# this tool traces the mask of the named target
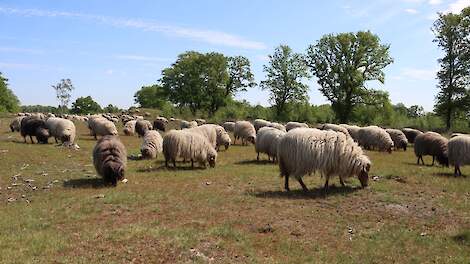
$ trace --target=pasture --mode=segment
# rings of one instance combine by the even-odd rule
[[[361,190],[358,179],[353,179],[342,188],[337,177],[330,180],[330,189],[326,194],[322,189],[325,180],[318,175],[303,178],[310,191],[304,194],[296,180],[291,180],[291,192],[285,192],[277,165],[267,162],[267,156],[257,163],[254,146],[232,146],[226,151],[220,150],[216,168],[191,170],[189,163],[178,163],[179,169],[165,169],[162,154],[155,160],[128,160],[127,183],[119,183],[116,188],[105,187],[92,166],[91,152],[95,143],[84,124],[77,124],[79,150],[71,150],[51,144],[45,145],[25,144],[19,134],[9,132],[7,118],[0,119],[0,231],[0,262],[31,263],[297,263],[468,263],[470,259],[470,177],[453,178],[453,169],[439,166],[418,166],[411,146],[407,152],[397,151],[392,153],[366,152],[372,162],[368,188]],[[130,155],[139,153],[141,138],[120,135]],[[462,172],[470,176],[470,168],[464,167]],[[430,164],[432,159],[425,156],[425,163]]]

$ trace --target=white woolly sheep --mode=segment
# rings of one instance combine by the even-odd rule
[[[91,135],[97,140],[97,136],[116,135],[118,135],[118,132],[114,123],[102,117],[93,117],[95,118],[91,118],[88,120],[88,124],[90,131]]]
[[[347,136],[351,136],[350,135],[347,129],[342,126],[335,124],[331,124],[327,123],[320,126],[320,129],[323,130],[329,130],[343,133],[344,134]]]
[[[338,175],[340,179],[340,183],[344,186],[344,179],[354,176],[357,176],[361,183],[362,187],[366,187],[368,183],[368,173],[370,169],[371,163],[369,159],[363,152],[361,148],[353,140],[342,133],[327,130],[325,131],[309,128],[298,128],[290,131],[280,140],[278,148],[278,159],[281,177],[285,177],[285,189],[289,192],[289,184],[288,180],[291,176],[297,179],[304,191],[309,191],[302,180],[302,176],[319,171],[326,179],[324,187],[327,190],[330,177],[334,175]]]
[[[256,119],[253,121],[253,125],[254,127],[256,132],[261,128],[265,126],[267,126],[271,123],[270,122],[263,119]]]
[[[172,130],[163,136],[163,151],[165,158],[165,164],[168,168],[168,162],[172,162],[174,167],[176,168],[176,159],[179,157],[185,160],[191,160],[191,167],[194,168],[194,161],[199,162],[205,168],[207,161],[211,167],[215,167],[217,156],[217,152],[207,140],[205,137],[197,133],[186,130]]]
[[[237,139],[240,138],[242,142],[242,145],[246,145],[247,141],[253,143],[251,144],[255,144],[256,136],[256,132],[255,128],[250,122],[246,121],[237,121],[235,124],[234,130],[234,134],[235,140],[234,138],[234,143],[235,145]]]
[[[195,119],[194,121],[196,122],[198,126],[202,125],[207,123],[205,119]]]
[[[205,137],[207,141],[211,144],[211,145],[215,150],[217,143],[217,132],[215,127],[214,126],[214,125],[209,124],[205,124],[200,126],[199,126],[188,129],[186,130],[192,132],[197,133]]]
[[[71,121],[66,119],[51,117],[53,118],[48,118],[46,121],[46,126],[47,126],[49,130],[50,136],[54,137],[57,144],[58,139],[60,140],[62,144],[69,146],[71,146],[74,144],[76,135],[76,129],[74,123]]]
[[[355,125],[341,124],[339,125],[345,128],[346,128],[349,134],[353,139],[354,141],[358,142],[358,134],[361,127]]]
[[[153,130],[148,130],[145,134],[143,138],[143,142],[141,146],[141,153],[143,158],[148,159],[153,159],[157,157],[157,154],[162,152],[163,148],[163,139],[161,135],[157,131]]]
[[[137,136],[142,137],[144,136],[146,131],[154,129],[153,128],[153,126],[151,122],[147,120],[144,120],[140,119],[136,121],[135,128],[135,132],[139,135]]]
[[[197,127],[198,125],[196,121],[192,121],[190,122],[183,120],[181,120],[180,124],[180,128],[183,129],[187,129]]]
[[[416,136],[414,143],[414,150],[415,154],[418,158],[417,160],[417,164],[420,164],[420,160],[424,163],[423,156],[430,155],[433,157],[432,165],[434,165],[435,159],[443,166],[449,166],[448,151],[448,139],[439,134],[435,132],[427,132]]]
[[[450,164],[454,166],[454,176],[463,176],[459,166],[470,165],[470,136],[466,135],[459,135],[454,137],[449,140],[448,145],[448,159]]]
[[[393,141],[388,133],[383,129],[379,127],[375,126],[367,126],[369,127],[364,127],[359,130],[358,135],[358,144],[368,150],[372,149],[376,149],[380,151],[386,151],[391,153],[394,146]]]
[[[214,128],[216,132],[216,150],[219,151],[220,146],[224,146],[225,148],[225,150],[227,150],[231,144],[231,140],[230,136],[227,132],[222,126],[213,124],[206,124],[206,125],[214,127]]]
[[[424,133],[419,130],[410,128],[405,128],[401,129],[403,133],[404,133],[407,138],[408,142],[413,144],[415,140],[415,138],[419,135]]]
[[[306,123],[294,122],[289,122],[285,125],[286,131],[289,131],[296,128],[308,128],[308,125]]]
[[[401,130],[395,129],[386,129],[386,131],[390,136],[394,144],[395,149],[397,150],[401,148],[405,151],[406,151],[408,143],[408,141],[405,135]]]
[[[280,140],[286,133],[286,132],[277,129],[272,127],[264,127],[259,129],[256,136],[255,149],[257,153],[257,160],[259,160],[259,154],[264,153],[268,155],[268,160],[272,159],[273,163],[277,160],[278,144]]]
[[[134,136],[135,134],[135,126],[137,121],[135,120],[130,120],[124,124],[124,128],[123,131],[126,136]]]
[[[15,131],[19,132],[21,127],[21,120],[26,116],[18,116],[14,118],[11,122],[9,126],[10,126],[10,128],[11,132],[15,132]]]
[[[124,179],[124,174],[126,169],[127,163],[127,152],[125,147],[119,139],[118,137],[114,136],[107,135],[98,140],[93,150],[93,160],[94,166],[98,174],[103,177],[105,183],[115,186],[117,185],[117,181]]]
[[[234,132],[235,124],[235,122],[231,122],[227,121],[229,122],[224,122],[222,126],[225,130],[225,131],[230,132]]]
[[[281,131],[286,132],[286,130],[285,126],[279,123],[274,122],[270,122],[267,126],[267,127],[271,127],[277,129]]]

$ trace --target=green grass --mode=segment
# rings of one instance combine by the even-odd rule
[[[78,124],[80,149],[75,151],[55,146],[24,144],[18,133],[8,133],[8,119],[0,119],[0,211],[0,263],[118,263],[134,261],[140,263],[205,263],[212,260],[219,263],[470,263],[470,178],[453,178],[452,168],[417,166],[413,151],[387,153],[367,152],[373,163],[370,178],[370,187],[366,189],[355,188],[360,185],[357,179],[351,179],[348,188],[341,188],[337,177],[329,182],[334,185],[326,195],[322,190],[323,180],[317,175],[304,178],[311,191],[305,195],[296,181],[291,180],[291,193],[283,192],[283,182],[275,165],[265,162],[255,162],[256,156],[253,147],[232,146],[229,150],[220,152],[216,169],[190,170],[189,164],[179,164],[183,169],[166,169],[161,155],[155,160],[129,160],[127,174],[128,184],[121,183],[115,188],[104,188],[92,165],[91,151],[95,143],[87,134],[84,124]],[[120,136],[131,155],[139,152],[140,138]],[[462,173],[470,175],[470,168],[464,168]]]

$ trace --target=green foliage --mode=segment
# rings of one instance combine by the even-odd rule
[[[434,42],[444,51],[444,57],[439,59],[440,69],[437,74],[439,82],[438,85],[439,91],[436,97],[435,112],[444,119],[447,130],[451,128],[453,120],[461,113],[470,111],[470,96],[468,92],[470,85],[470,50],[470,7],[466,7],[461,14],[455,14],[451,13],[445,14],[439,14],[439,18],[434,22],[433,29],[435,36]]]
[[[270,90],[270,100],[273,104],[276,110],[277,117],[284,120],[286,119],[286,107],[288,103],[293,103],[306,102],[308,99],[307,91],[309,86],[301,82],[305,79],[309,77],[307,66],[305,63],[303,55],[298,53],[294,53],[290,47],[286,45],[281,45],[275,49],[274,54],[269,56],[269,64],[264,66],[264,71],[266,74],[266,80],[262,81],[261,84],[262,90]]]
[[[17,112],[19,109],[19,101],[15,94],[11,91],[8,87],[7,81],[9,80],[2,76],[2,74],[0,71],[0,113],[5,112]]]
[[[33,113],[37,112],[42,113],[52,113],[56,114],[60,112],[58,108],[53,106],[34,105],[24,105],[26,106],[21,106],[21,111],[24,112]],[[68,110],[69,109],[65,109],[66,114]]]
[[[104,108],[103,107],[103,112],[108,113],[118,113],[122,111],[120,108],[111,104],[109,104],[109,105]]]
[[[368,81],[376,80],[384,83],[385,77],[383,70],[386,66],[394,61],[389,55],[389,45],[382,45],[378,36],[373,34],[369,31],[360,31],[356,33],[351,33],[329,34],[324,36],[314,45],[310,45],[307,51],[307,62],[312,72],[318,79],[318,84],[321,86],[320,91],[331,103],[334,111],[339,122],[345,123],[349,121],[354,108],[358,105],[365,104],[369,104],[369,98],[371,93],[377,93],[376,91],[366,88],[365,83]]]
[[[233,57],[228,57],[227,60],[228,66],[229,78],[228,82],[226,86],[226,96],[233,95],[240,91],[247,91],[247,88],[250,88],[256,86],[256,83],[254,81],[254,76],[251,70],[250,65],[250,61],[246,57],[240,56]]]
[[[71,96],[71,92],[75,89],[71,81],[71,79],[61,79],[61,81],[55,85],[51,85],[56,92],[56,97],[59,103],[59,107],[60,109],[68,106]]]
[[[135,93],[134,97],[135,103],[139,104],[141,108],[160,108],[165,104],[166,104],[168,100],[168,96],[165,91],[160,85],[154,84],[155,85],[147,86],[143,86],[140,90]]]
[[[71,108],[72,113],[79,114],[92,114],[102,112],[102,110],[99,104],[93,100],[91,96],[86,96],[88,97],[81,97],[77,98],[75,102],[72,103],[72,110]]]

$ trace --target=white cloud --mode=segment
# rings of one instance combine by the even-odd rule
[[[113,57],[117,59],[130,60],[138,61],[153,62],[168,62],[172,61],[171,59],[167,58],[153,57],[137,55],[122,54],[120,55],[116,55]]]
[[[437,69],[426,69],[408,68],[404,68],[403,70],[402,68],[400,79],[424,80],[432,80],[436,78],[436,75]]]
[[[470,5],[470,1],[468,0],[458,0],[450,4],[448,8],[445,13],[460,13],[465,7],[469,7]]]
[[[404,11],[410,14],[416,14],[419,12],[415,9],[405,9]]]
[[[17,15],[27,17],[63,17],[89,20],[117,27],[138,29],[142,30],[167,34],[173,36],[190,39],[211,44],[246,49],[253,49],[258,50],[265,49],[266,45],[262,42],[247,40],[239,36],[219,31],[181,27],[177,26],[165,25],[152,21],[146,21],[138,19],[134,19],[118,18],[80,13],[55,11],[32,9],[18,9],[14,8],[0,7],[0,13],[12,15]]]
[[[430,0],[427,2],[431,5],[438,5],[442,3],[442,0]]]

